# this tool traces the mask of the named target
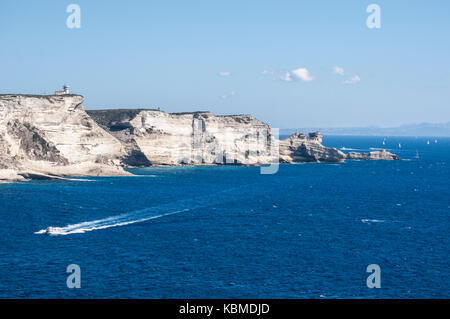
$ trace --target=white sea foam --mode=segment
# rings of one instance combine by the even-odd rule
[[[343,151],[353,151],[366,152],[370,149],[353,148],[341,147],[340,150]]]
[[[369,219],[362,219],[361,222],[366,223],[381,223],[385,222],[385,220]]]
[[[355,151],[364,152],[375,151],[384,150],[389,151],[392,149],[382,148],[371,147],[367,149],[362,148],[364,149],[342,147],[341,146],[340,150],[345,151]]]
[[[130,177],[140,178],[155,177],[161,177],[163,176],[154,175],[150,174],[148,175],[141,174],[137,175],[129,176]]]

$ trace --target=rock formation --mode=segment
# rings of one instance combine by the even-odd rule
[[[346,155],[342,152],[334,148],[328,148],[322,145],[322,135],[318,132],[310,133],[308,139],[305,134],[296,133],[280,141],[280,162],[286,163],[297,162],[342,162],[346,159]]]
[[[123,146],[120,142],[102,129],[90,118],[82,107],[83,97],[78,95],[52,96],[20,95],[0,95],[0,179],[21,179],[31,177],[51,178],[66,175],[75,176],[110,175],[123,175],[127,174],[120,165],[120,159],[125,153]]]
[[[0,181],[36,178],[61,178],[65,176],[99,176],[130,175],[122,168],[132,166],[173,165],[210,165],[214,164],[257,165],[274,163],[279,158],[281,163],[306,162],[341,162],[348,159],[391,160],[400,159],[396,155],[383,151],[359,154],[353,153],[345,154],[335,148],[328,148],[322,145],[322,135],[318,132],[305,135],[297,133],[280,141],[273,136],[269,126],[249,115],[216,116],[209,112],[175,113],[168,113],[157,110],[136,109],[85,111],[82,105],[83,96],[66,94],[48,96],[26,95],[0,95]]]
[[[387,150],[381,150],[379,151],[375,151],[367,153],[364,153],[350,152],[347,154],[346,159],[353,160],[400,160],[399,156],[396,155],[386,151]]]
[[[128,152],[127,156],[123,158],[124,164],[133,165],[175,165],[186,164],[190,165],[213,164],[232,164],[253,165],[270,163],[277,154],[274,150],[274,140],[269,125],[257,120],[250,115],[216,116],[209,112],[177,113],[170,114],[157,110],[105,110],[101,111],[88,111],[89,115],[101,126],[124,144]]]

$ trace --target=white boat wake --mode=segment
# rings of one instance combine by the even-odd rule
[[[123,226],[139,223],[163,217],[177,214],[198,208],[210,206],[218,203],[222,203],[229,199],[229,193],[239,188],[233,188],[214,195],[178,201],[173,203],[157,206],[109,217],[101,219],[72,224],[62,227],[55,227],[51,226],[33,233],[36,234],[43,234],[51,236],[78,234],[80,234],[91,231]],[[237,197],[233,196],[234,200]]]
[[[176,214],[184,212],[190,209],[185,209],[168,213],[150,216],[147,215],[151,213],[151,209],[147,210],[143,210],[139,212],[128,213],[110,217],[103,219],[79,223],[77,224],[68,225],[64,227],[48,227],[37,232],[34,234],[44,234],[52,236],[60,235],[81,234],[90,231],[98,230],[129,225],[131,224],[143,222],[150,220],[155,219],[162,217]]]

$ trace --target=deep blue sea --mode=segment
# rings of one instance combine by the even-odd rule
[[[383,137],[325,137],[323,145],[364,151],[384,147],[402,157],[402,161],[350,161],[340,164],[313,164],[281,165],[276,175],[261,175],[258,167],[151,168],[132,170],[139,176],[106,178],[87,178],[83,181],[38,181],[0,185],[0,298],[450,298],[449,230],[450,226],[450,138],[386,137],[386,146],[382,145]],[[377,263],[381,269],[381,289],[369,289],[366,285],[366,266]],[[71,263],[81,267],[81,289],[68,289],[66,268]],[[50,226],[58,227],[55,237],[35,233]]]

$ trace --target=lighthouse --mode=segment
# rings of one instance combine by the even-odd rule
[[[62,95],[69,94],[70,90],[70,89],[69,85],[65,84],[63,87],[63,91],[55,91],[55,95]]]

